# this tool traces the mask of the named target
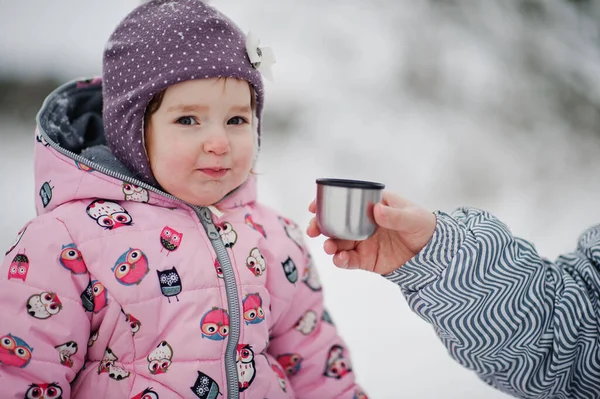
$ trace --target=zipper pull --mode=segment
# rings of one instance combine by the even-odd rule
[[[200,211],[201,220],[210,239],[214,240],[220,238],[220,235],[215,226],[212,219],[210,210],[204,206]]]
[[[219,219],[223,217],[224,213],[219,210],[219,209],[212,205],[211,205],[207,207],[211,212],[213,214]]]

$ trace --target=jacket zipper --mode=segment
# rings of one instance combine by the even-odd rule
[[[212,220],[209,207],[200,207],[188,204],[178,198],[136,179],[111,170],[61,147],[53,141],[49,137],[41,126],[40,119],[42,112],[47,106],[49,99],[61,92],[71,83],[68,83],[56,89],[46,98],[36,118],[39,133],[53,149],[66,156],[93,169],[118,180],[131,183],[160,195],[188,206],[193,209],[204,228],[211,242],[223,271],[228,304],[228,308],[230,323],[230,330],[226,347],[225,363],[228,392],[228,399],[239,399],[239,385],[236,364],[236,353],[240,332],[240,314],[239,299],[233,266],[223,242]]]
[[[229,310],[230,330],[226,347],[225,362],[226,371],[228,386],[228,398],[235,399],[239,397],[239,386],[236,362],[237,344],[238,346],[240,331],[240,315],[239,300],[233,267],[223,242],[212,220],[211,214],[209,209],[205,207],[203,208],[195,208],[200,218],[215,251],[222,269]]]

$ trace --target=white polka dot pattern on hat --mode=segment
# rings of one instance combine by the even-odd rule
[[[103,116],[107,142],[116,157],[145,182],[155,184],[143,146],[143,120],[146,106],[155,95],[171,85],[192,79],[228,77],[246,80],[253,86],[256,96],[259,135],[264,95],[264,88],[260,73],[252,67],[245,50],[245,36],[235,23],[217,10],[198,0],[154,0],[141,5],[129,14],[116,28],[105,47],[103,63]]]

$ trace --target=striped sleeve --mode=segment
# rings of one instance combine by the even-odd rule
[[[577,248],[573,252],[560,256],[554,263],[539,256],[532,244],[511,234],[507,226],[486,212],[472,208],[460,208],[451,215],[436,212],[438,223],[432,239],[418,255],[386,278],[399,285],[411,308],[425,320],[433,325],[437,334],[453,358],[466,367],[473,370],[486,382],[502,391],[521,398],[600,398],[600,225],[590,228],[580,238]]]

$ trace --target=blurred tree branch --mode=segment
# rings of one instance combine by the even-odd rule
[[[61,83],[56,79],[49,77],[41,77],[35,80],[18,78],[7,76],[0,76],[0,118],[8,118],[15,119],[19,121],[33,121],[46,96],[52,91]]]

